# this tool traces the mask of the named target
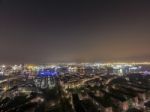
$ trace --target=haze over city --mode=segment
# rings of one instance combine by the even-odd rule
[[[150,13],[149,1],[144,0],[143,2],[137,1],[91,1],[64,1],[56,2],[58,1],[40,0],[1,0],[0,3],[0,60],[1,63],[36,63],[59,62],[97,62],[95,61],[104,62],[114,61],[129,62],[150,61],[150,43],[150,31],[149,33],[150,25]]]

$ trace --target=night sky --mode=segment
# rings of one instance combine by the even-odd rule
[[[107,0],[96,2],[92,0],[89,3],[87,0],[78,2],[77,0],[62,1],[53,0],[54,2],[50,2],[51,0],[0,0],[0,63],[39,63],[62,62],[97,62],[114,61],[150,61],[150,4],[149,0],[142,0],[139,3],[138,0],[129,0],[129,2],[126,0],[111,0],[111,2]]]

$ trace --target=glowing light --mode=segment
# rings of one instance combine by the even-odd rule
[[[137,68],[139,67],[133,67],[129,69],[135,70],[139,69]]]
[[[49,70],[41,70],[38,72],[38,76],[42,77],[53,76],[57,75],[58,73],[56,71],[48,69]]]
[[[1,66],[4,68],[7,66],[3,65]]]
[[[12,67],[14,71],[15,70],[17,69],[17,65],[15,65]]]
[[[1,75],[5,73],[1,71],[0,73]]]
[[[6,87],[3,88],[4,91],[7,91],[8,89],[7,85]]]

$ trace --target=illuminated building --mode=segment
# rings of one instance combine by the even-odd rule
[[[57,74],[58,73],[51,69],[47,69],[45,70],[41,70],[38,72],[38,76],[37,77],[34,81],[35,81],[35,85],[40,88],[44,89],[47,88],[51,89],[51,88],[55,87],[56,84],[55,77]]]

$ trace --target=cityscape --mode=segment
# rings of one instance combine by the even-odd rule
[[[66,0],[0,0],[0,112],[150,112],[150,0]]]
[[[3,112],[51,112],[146,112],[150,111],[150,63],[59,63],[55,64],[51,64],[37,65],[32,64],[8,65],[1,65],[0,68],[0,97],[0,110]]]

